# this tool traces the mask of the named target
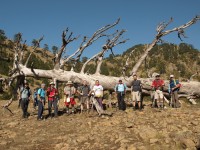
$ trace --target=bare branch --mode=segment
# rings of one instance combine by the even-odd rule
[[[12,98],[7,102],[9,103],[4,104],[2,107],[2,108],[8,110],[13,116],[14,114],[8,107],[12,104],[13,100],[13,98]]]
[[[26,40],[25,40],[21,48],[20,53],[19,63],[22,64],[23,57],[24,53],[24,50],[26,46],[25,42],[26,44]]]
[[[95,74],[100,75],[101,71],[101,66],[103,62],[103,56],[99,56],[98,58],[96,71]]]
[[[36,49],[40,46],[40,42],[43,40],[44,36],[42,36],[39,40],[38,38],[36,45],[34,47],[32,53],[31,51],[26,61],[24,66],[27,67],[29,61],[31,56],[33,53],[33,51],[34,53]]]
[[[19,33],[16,35],[17,37],[14,47],[14,54],[15,52],[14,56],[13,67],[13,69],[17,68],[17,67],[19,63],[19,55],[20,47],[20,43],[22,39],[22,35],[23,34]]]
[[[166,28],[169,24],[173,22],[173,18],[171,17],[169,21],[168,22],[168,23],[163,22],[158,25],[156,30],[158,34],[159,34],[166,29]]]
[[[38,74],[35,73],[34,68],[34,64],[33,66],[34,63],[32,61],[31,66],[31,70],[36,78],[39,78]]]
[[[191,76],[189,80],[189,81],[193,81],[193,77],[198,75],[198,72],[197,72]]]
[[[164,28],[165,30],[167,26],[171,23],[173,19],[171,18],[169,22],[167,24],[163,23],[157,27],[157,33],[156,37],[152,42],[146,49],[145,47],[145,51],[144,53],[141,57],[137,62],[133,68],[131,74],[134,72],[135,74],[147,56],[150,50],[160,41],[163,41],[160,39],[164,36],[169,34],[173,32],[178,32],[178,37],[182,40],[180,37],[182,37],[180,36],[187,37],[184,34],[184,29],[194,24],[199,20],[200,20],[200,16],[197,16],[185,24],[178,27],[172,28],[174,29],[164,31]]]
[[[94,42],[100,38],[107,35],[103,34],[104,32],[118,24],[120,20],[120,17],[115,23],[107,25],[99,29],[95,32],[91,38],[86,41],[86,37],[84,37],[83,42],[82,42],[80,47],[71,55],[63,61],[60,68],[62,68],[64,65],[66,63],[73,57],[77,55],[79,52],[79,54],[76,59],[78,61],[80,58],[84,50]],[[84,43],[86,44],[83,44]]]
[[[5,104],[1,107],[5,108],[9,107],[13,101],[13,98],[12,98],[8,101],[9,102]]]
[[[55,58],[55,62],[54,69],[58,70],[59,69],[63,67],[64,66],[60,66],[61,60],[62,55],[65,49],[65,48],[67,45],[68,44],[73,41],[79,38],[79,36],[72,38],[73,33],[72,31],[66,40],[66,35],[69,30],[68,27],[64,32],[63,30],[62,37],[62,42],[63,42],[61,47],[58,53],[57,52],[57,57]]]
[[[129,54],[126,60],[124,67],[122,69],[122,73],[124,77],[126,76],[126,72],[129,66],[130,61],[129,63],[130,59],[130,58],[134,52],[137,48],[134,48]]]
[[[178,32],[178,38],[182,41],[183,41],[181,37],[182,35],[184,38],[188,38],[185,36],[185,31],[183,29],[179,29]]]
[[[175,31],[178,31],[183,30],[188,27],[194,24],[199,20],[200,20],[200,16],[195,16],[194,18],[185,24],[178,27],[174,28],[173,29],[162,32],[161,35],[158,36],[164,36]]]
[[[97,66],[95,74],[100,74],[100,70],[102,63],[105,52],[108,52],[106,51],[111,50],[112,54],[113,53],[112,48],[117,45],[123,43],[124,43],[128,40],[125,40],[120,42],[118,41],[120,37],[125,31],[126,30],[121,30],[120,32],[116,31],[117,34],[118,32],[117,36],[114,32],[113,36],[114,35],[116,36],[112,38],[114,39],[109,40],[111,39],[108,39],[106,43],[102,48],[102,51],[92,57],[86,61],[82,67],[81,72],[82,73],[84,73],[85,68],[88,63],[92,60],[96,58],[98,60],[97,62]]]

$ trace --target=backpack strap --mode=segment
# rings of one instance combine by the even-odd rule
[[[176,85],[176,80],[174,78],[173,82],[174,80],[174,84],[176,87],[177,83]]]
[[[117,84],[116,91],[118,91],[118,88],[119,84]],[[125,86],[123,82],[124,92],[125,90]]]

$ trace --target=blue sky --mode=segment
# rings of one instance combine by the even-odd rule
[[[76,35],[86,36],[90,37],[96,30],[107,24],[115,22],[117,18],[121,18],[120,23],[109,32],[112,32],[118,29],[125,29],[128,31],[123,35],[124,39],[129,38],[130,40],[124,44],[114,48],[114,53],[121,53],[134,45],[150,43],[153,39],[156,33],[156,28],[157,24],[163,21],[168,21],[170,17],[174,17],[174,22],[167,28],[169,29],[184,24],[196,15],[200,15],[200,0],[130,0],[0,0],[1,4],[0,15],[0,29],[3,29],[6,33],[7,37],[12,38],[14,34],[19,32],[23,33],[23,39],[26,39],[28,44],[31,45],[31,41],[45,35],[44,39],[41,44],[42,48],[44,44],[48,44],[51,50],[52,45],[61,46],[61,32],[68,27]],[[189,38],[184,39],[184,43],[192,44],[195,48],[200,49],[200,20],[198,23],[186,30],[186,34]],[[100,50],[106,39],[103,39],[96,42],[85,50],[84,56],[89,57],[96,53]],[[81,41],[81,38],[67,46],[67,53],[70,54],[77,49]],[[171,43],[179,43],[182,42],[178,39],[176,34],[172,34],[165,37],[164,39]]]

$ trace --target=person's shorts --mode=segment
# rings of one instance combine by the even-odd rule
[[[141,92],[137,91],[136,92],[134,91],[131,92],[133,102],[138,101],[138,102],[141,101]]]
[[[157,100],[159,99],[163,99],[164,97],[163,92],[159,90],[156,90],[155,92],[154,99],[158,99]]]
[[[82,96],[80,100],[80,103],[83,104],[85,104],[88,100],[89,102],[89,100],[88,96]]]
[[[71,105],[75,105],[76,103],[74,98],[70,98],[70,102],[66,102],[65,100],[65,105],[68,106],[71,104]]]

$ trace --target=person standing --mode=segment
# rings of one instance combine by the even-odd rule
[[[34,89],[33,98],[33,106],[35,110],[38,105],[37,91],[37,89]]]
[[[104,86],[100,85],[99,80],[97,80],[96,79],[95,84],[91,91],[90,92],[90,93],[94,92],[94,97],[97,101],[101,108],[103,109],[102,98],[103,100],[103,87]]]
[[[90,86],[87,85],[87,81],[85,79],[83,82],[83,85],[79,88],[77,92],[81,95],[80,99],[81,103],[81,114],[83,112],[84,108],[84,107],[86,104],[87,112],[89,112],[89,103],[90,105],[89,100]]]
[[[52,112],[52,104],[54,108],[54,116],[57,117],[58,115],[58,111],[57,100],[56,96],[58,95],[58,91],[55,87],[55,83],[53,81],[52,83],[51,81],[50,86],[47,90],[48,102],[48,116],[49,116],[53,117]]]
[[[37,119],[40,120],[44,119],[43,118],[43,116],[42,116],[45,104],[46,91],[45,90],[45,84],[41,84],[41,88],[40,89],[39,88],[37,92],[38,106],[38,115]]]
[[[69,113],[69,108],[70,104],[72,108],[72,114],[76,113],[75,112],[75,110],[74,106],[76,103],[74,98],[75,92],[76,94],[76,89],[73,84],[72,81],[68,81],[66,84],[65,88],[64,89],[64,95],[66,96],[65,98],[66,112],[68,115]]]
[[[119,80],[119,82],[120,83],[116,84],[115,89],[116,95],[117,93],[118,104],[119,110],[121,110],[125,111],[126,109],[126,104],[124,100],[124,99],[126,92],[127,86],[121,81],[123,80]]]
[[[164,80],[160,79],[160,74],[158,74],[157,73],[156,78],[152,83],[152,89],[155,91],[154,96],[154,100],[152,106],[153,108],[155,104],[155,100],[157,102],[157,106],[160,108],[164,108],[164,99],[163,90],[165,83],[164,85]]]
[[[169,88],[169,93],[171,96],[171,100],[170,104],[175,108],[181,107],[180,106],[180,104],[178,98],[178,92],[180,89],[181,85],[178,80],[176,80],[174,79],[174,75],[170,75]]]
[[[133,103],[133,109],[136,109],[136,101],[138,104],[138,106],[140,110],[142,109],[141,102],[142,85],[141,81],[137,79],[137,75],[135,74],[133,74],[133,80],[131,86],[131,92]]]
[[[24,86],[22,88],[21,86],[20,92],[20,96],[19,96],[21,100],[20,104],[21,102],[21,106],[23,114],[22,117],[24,118],[28,118],[28,112],[27,112],[30,99],[31,93],[31,91],[27,82],[26,82]]]

